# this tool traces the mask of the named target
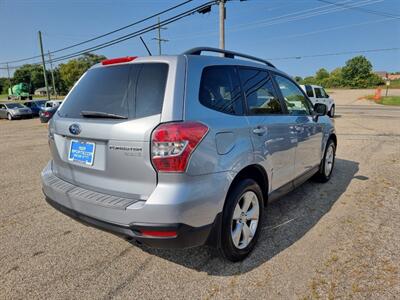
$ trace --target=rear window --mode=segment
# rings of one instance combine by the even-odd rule
[[[161,113],[168,71],[168,65],[163,63],[147,63],[145,64],[132,64],[95,68],[87,72],[72,91],[58,113],[61,117],[76,118],[82,118],[81,113],[83,111],[101,112],[118,115],[131,119],[140,118]]]

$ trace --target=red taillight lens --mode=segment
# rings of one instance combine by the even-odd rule
[[[191,154],[206,134],[208,131],[208,127],[202,123],[194,122],[183,122],[179,123],[170,123],[162,124],[155,129],[152,135],[152,162],[157,171],[164,172],[184,172],[186,168]]]
[[[125,57],[110,59],[108,59],[101,61],[102,65],[108,65],[120,63],[128,62],[132,61],[138,57],[136,56],[127,56],[129,57]]]
[[[45,112],[44,115],[45,117],[49,117],[50,115],[50,113],[49,112]]]

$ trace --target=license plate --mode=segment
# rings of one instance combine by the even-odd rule
[[[75,140],[71,140],[68,159],[74,162],[78,162],[87,165],[93,165],[95,149],[95,143],[81,141]]]

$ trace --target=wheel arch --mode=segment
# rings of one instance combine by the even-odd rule
[[[237,183],[242,180],[248,178],[252,179],[257,182],[261,189],[263,194],[264,203],[264,207],[266,205],[268,201],[269,183],[268,175],[264,168],[261,166],[257,164],[250,164],[252,165],[248,165],[238,172],[230,184],[227,194],[228,195]]]

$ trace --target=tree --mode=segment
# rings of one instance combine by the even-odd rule
[[[98,55],[90,53],[87,53],[82,56],[76,59],[69,60],[66,64],[60,64],[58,71],[63,82],[64,82],[66,90],[70,90],[78,79],[92,66],[97,63],[107,58],[102,55]]]
[[[300,84],[303,80],[303,78],[299,76],[295,76],[294,78],[296,82]]]
[[[344,85],[343,86],[342,68],[341,69],[340,67],[335,69],[329,74],[329,78],[327,80],[326,78],[325,85],[327,87],[332,87],[330,88],[337,87],[343,87]]]
[[[8,79],[9,78],[1,77],[0,80],[0,94],[6,94],[8,91],[9,84]]]
[[[347,61],[345,66],[342,69],[342,75],[344,84],[354,88],[363,88],[382,83],[382,80],[378,80],[376,75],[372,73],[372,65],[368,59],[361,55],[353,58]]]
[[[319,69],[316,73],[315,78],[318,82],[319,81],[323,80],[329,77],[329,72],[324,68]]]
[[[316,84],[316,81],[314,77],[312,76],[308,76],[307,78],[306,76],[302,82],[302,84]]]
[[[33,93],[34,90],[38,88],[44,87],[45,85],[42,66],[37,64],[25,64],[16,70],[13,77],[12,82],[13,85],[20,83],[25,83],[29,85],[30,85],[31,91],[29,92]],[[49,70],[45,73],[47,74],[47,78],[50,79],[51,77]]]

